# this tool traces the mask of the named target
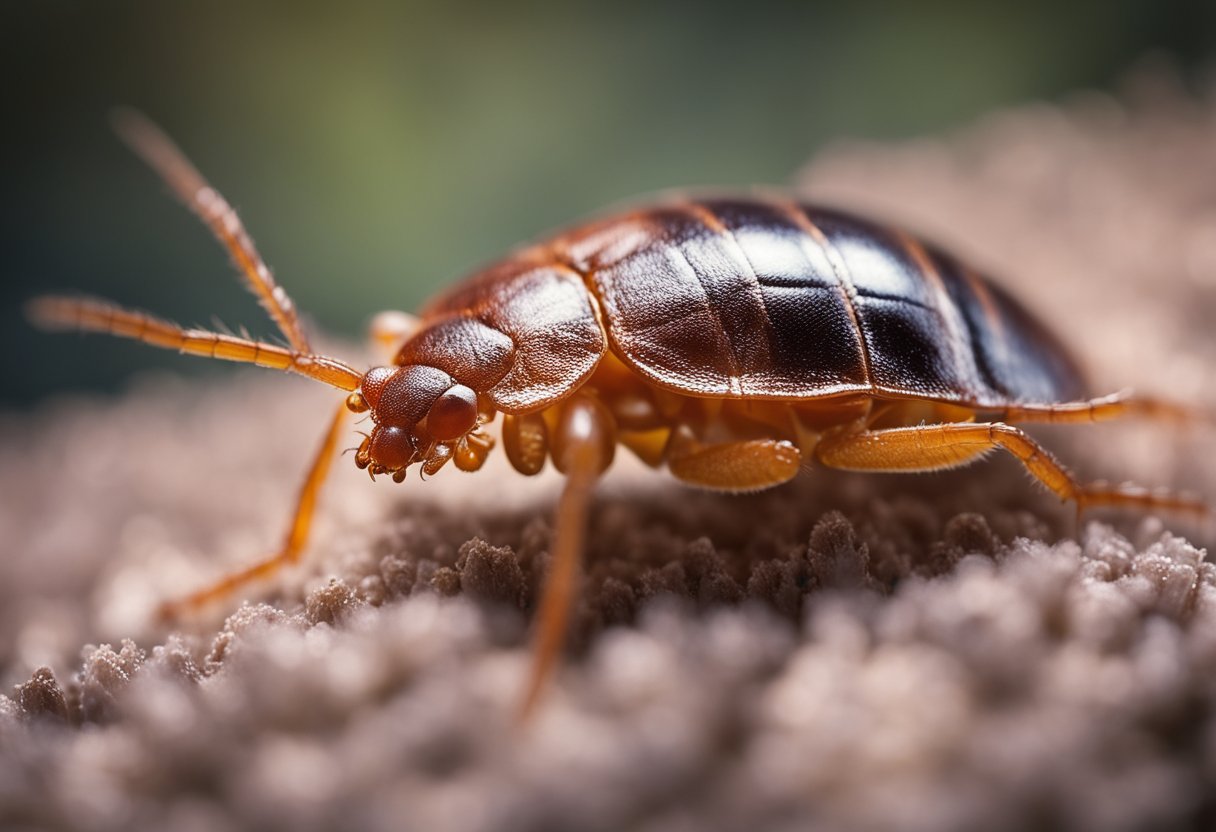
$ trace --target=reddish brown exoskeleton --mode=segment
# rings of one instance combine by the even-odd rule
[[[31,303],[32,318],[46,326],[103,332],[197,355],[248,363],[307,376],[347,392],[302,487],[285,543],[276,555],[164,607],[167,615],[192,610],[301,558],[318,494],[343,431],[344,413],[369,413],[375,425],[355,453],[356,466],[401,482],[412,465],[431,475],[450,462],[463,471],[478,471],[494,445],[484,427],[502,412],[502,441],[511,464],[522,474],[536,474],[549,459],[567,480],[557,508],[552,560],[535,627],[534,664],[522,706],[530,710],[563,643],[576,586],[590,494],[620,444],[688,484],[727,491],[759,490],[786,482],[814,460],[828,467],[873,471],[924,471],[963,465],[999,447],[1013,453],[1047,489],[1078,507],[1113,506],[1204,512],[1200,502],[1125,486],[1081,485],[1052,455],[1010,422],[1088,422],[1136,413],[1179,415],[1171,406],[1127,396],[1088,397],[1076,365],[1057,340],[1008,295],[948,255],[897,230],[781,197],[674,200],[593,221],[556,234],[483,269],[428,304],[389,365],[362,372],[312,350],[291,301],[264,264],[234,212],[157,127],[129,112],[117,120],[120,133],[214,232],[288,342],[280,346],[174,324],[104,302],[47,296]]]

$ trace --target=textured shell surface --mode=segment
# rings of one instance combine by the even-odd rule
[[[432,320],[463,316],[509,336],[516,358],[493,390],[507,410],[525,410],[559,398],[587,378],[606,347],[649,382],[686,395],[796,401],[852,394],[925,399],[981,407],[1023,402],[1049,403],[1081,399],[1086,391],[1080,372],[1060,341],[1007,293],[943,251],[907,233],[838,211],[771,196],[670,201],[598,219],[559,233],[477,273],[436,300],[423,313]]]

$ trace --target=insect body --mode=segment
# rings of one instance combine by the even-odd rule
[[[220,238],[288,341],[287,348],[175,325],[105,303],[55,297],[35,300],[32,315],[45,324],[108,332],[165,347],[299,373],[348,391],[305,482],[285,544],[279,554],[167,607],[168,613],[198,606],[300,558],[319,491],[349,411],[369,413],[374,425],[354,455],[357,466],[401,482],[412,465],[431,475],[449,463],[468,472],[480,468],[494,445],[484,426],[502,413],[502,444],[515,470],[534,475],[550,460],[568,479],[557,509],[552,567],[538,613],[534,667],[524,705],[530,708],[561,646],[577,578],[587,507],[595,481],[610,464],[618,444],[692,485],[730,491],[764,489],[787,481],[809,464],[872,471],[923,471],[963,465],[996,448],[1008,449],[1045,487],[1081,508],[1100,504],[1202,512],[1199,502],[1122,486],[1084,486],[1012,421],[1088,422],[1133,412],[1166,413],[1165,405],[1128,397],[1087,398],[1078,368],[1057,340],[1009,296],[946,254],[893,229],[782,197],[676,200],[581,225],[530,246],[475,274],[426,306],[391,364],[362,372],[312,351],[289,299],[270,275],[233,212],[159,130],[138,116],[125,115],[119,130]]]

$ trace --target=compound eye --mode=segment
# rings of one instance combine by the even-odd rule
[[[433,438],[440,441],[445,441],[459,438],[470,432],[476,425],[478,413],[476,393],[468,387],[459,384],[451,387],[441,395],[430,408],[427,418],[427,429]]]

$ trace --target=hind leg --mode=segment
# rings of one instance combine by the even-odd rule
[[[1206,420],[1213,421],[1212,414],[1168,400],[1147,396],[1140,396],[1125,392],[1079,402],[1013,405],[995,412],[995,418],[1005,422],[1086,423],[1105,421],[1129,417],[1188,424]]]
[[[1205,516],[1209,510],[1203,502],[1189,498],[1147,490],[1129,485],[1082,484],[1053,455],[1018,428],[997,422],[993,423],[955,423],[896,428],[835,436],[823,439],[815,450],[816,458],[827,467],[867,471],[928,471],[964,465],[993,450],[1003,449],[1015,456],[1038,481],[1063,500],[1075,502],[1078,514],[1086,509],[1105,506],[1152,510],[1165,510]]]

